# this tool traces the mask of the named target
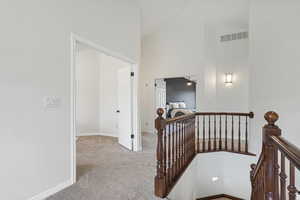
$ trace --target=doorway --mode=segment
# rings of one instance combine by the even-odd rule
[[[72,52],[71,59],[71,102],[72,100],[71,115],[72,119],[71,126],[71,155],[72,153],[71,164],[72,168],[71,171],[74,184],[76,181],[76,142],[79,137],[86,136],[105,136],[117,138],[118,144],[129,151],[135,151],[139,150],[139,142],[140,134],[137,127],[137,108],[136,99],[137,77],[135,77],[137,69],[137,65],[129,59],[100,47],[89,41],[73,34],[72,33],[71,48]]]

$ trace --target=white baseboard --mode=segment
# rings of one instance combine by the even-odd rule
[[[156,131],[149,129],[145,129],[141,131],[144,133],[152,133],[152,134]]]
[[[61,183],[56,186],[45,191],[39,194],[28,199],[29,200],[43,200],[52,195],[72,185],[73,184],[71,180],[68,180],[68,181]]]
[[[113,137],[117,137],[117,136],[110,133],[104,133],[100,132],[102,133],[94,132],[91,132],[87,133],[78,133],[77,136],[106,136]]]

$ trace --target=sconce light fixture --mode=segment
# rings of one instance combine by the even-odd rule
[[[227,85],[231,85],[233,82],[233,73],[226,73],[225,76],[225,84]]]

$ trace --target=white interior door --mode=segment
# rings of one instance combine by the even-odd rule
[[[162,88],[156,88],[156,109],[161,108],[165,109],[166,105],[166,89]],[[164,112],[164,118],[166,113],[167,112]]]
[[[160,79],[161,80],[156,80],[155,94],[156,110],[159,108],[167,109],[166,108],[166,85],[165,81]],[[166,115],[166,109],[163,116],[165,119]],[[153,112],[156,113],[156,112],[157,111]]]
[[[119,144],[120,144],[128,149],[132,150],[133,148],[133,143],[131,137],[132,133],[133,135],[132,128],[132,92],[131,71],[131,67],[124,67],[118,70],[118,108],[119,106],[118,115],[118,130],[119,138],[118,136]]]

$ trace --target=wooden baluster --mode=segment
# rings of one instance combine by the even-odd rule
[[[183,156],[182,168],[185,164],[186,156],[186,132],[187,134],[186,127],[186,121],[183,121],[183,137],[181,141],[182,141],[182,146],[183,150],[182,153],[183,151],[182,158]]]
[[[249,146],[248,141],[249,140],[248,133],[248,125],[249,127],[248,122],[248,117],[246,117],[246,144],[245,149],[248,154],[249,149],[248,151],[249,147],[247,146]],[[251,112],[249,114],[249,122],[251,118],[252,120],[254,118],[254,114],[255,113]]]
[[[214,115],[214,151],[216,151],[217,145],[217,139],[216,136],[217,138],[216,131],[216,115]]]
[[[175,134],[173,132],[172,137],[172,182],[174,182],[175,174],[176,173],[175,170],[175,136],[174,138]],[[175,122],[173,125],[173,131],[175,128]],[[176,127],[177,129],[177,125],[176,123]]]
[[[279,169],[280,167],[278,161],[278,150],[279,152],[278,148],[275,147],[274,152],[274,172],[275,188],[275,195],[278,199],[279,197]]]
[[[155,127],[157,130],[158,137],[157,146],[157,156],[156,154],[157,160],[157,174],[155,177],[155,195],[161,197],[165,197],[167,191],[166,186],[166,181],[164,172],[163,168],[164,170],[163,148],[163,131],[165,128],[166,122],[164,118],[162,116],[164,112],[165,111],[161,108],[157,110],[157,112],[158,116],[155,121]]]
[[[281,135],[281,131],[275,124],[279,117],[278,117],[277,113],[273,112],[269,112],[265,114],[265,118],[268,123],[268,124],[263,127],[263,151],[265,155],[264,172],[264,177],[263,181],[265,185],[264,188],[264,198],[267,200],[277,200],[279,199],[278,184],[278,169],[276,169],[278,164],[277,158],[278,156],[278,149],[275,147],[270,138],[270,136],[279,136]]]
[[[180,138],[182,146],[181,144],[180,158],[181,162],[181,167],[183,167],[184,163],[184,124],[182,121],[181,126],[181,136]]]
[[[246,116],[245,119],[246,120],[245,125],[245,141],[246,139],[245,144],[245,152],[248,153],[248,116]]]
[[[193,146],[191,145],[193,144],[192,141],[192,122],[189,118],[188,122],[189,124],[189,132],[188,147],[188,155],[189,161],[192,155],[193,150],[192,149]]]
[[[200,138],[200,128],[199,119],[200,117],[199,116],[195,116],[196,119],[197,117],[197,139],[196,137],[197,141],[197,153],[201,152],[200,151],[200,143],[199,145],[200,141],[199,142]]]
[[[256,189],[256,181],[252,179],[256,166],[256,164],[251,164],[250,179],[252,188],[251,195],[251,200],[257,199],[256,198],[255,194],[256,195],[257,194]]]
[[[168,127],[168,132],[167,130],[168,136],[168,158],[167,162],[168,168],[168,180],[170,186],[172,179],[172,173],[171,169],[172,171],[171,164],[171,128],[170,130],[171,124],[169,124]]]
[[[178,143],[176,149],[176,160],[177,158],[176,167],[176,175],[177,175],[179,174],[181,165],[179,164],[181,164],[180,161],[180,149],[182,146],[183,145],[181,140],[180,138],[180,134],[177,134],[177,137],[176,135]],[[181,121],[181,126],[183,125]]]
[[[205,134],[205,115],[203,115],[203,136],[202,151],[205,152],[206,151],[206,147]]]
[[[185,127],[185,122],[182,122],[182,167],[184,165],[185,161],[185,147],[186,149],[185,140],[185,133],[186,135]]]
[[[198,148],[197,148],[199,151],[199,136],[200,132],[199,134],[199,128],[197,128],[198,130],[198,141],[197,139],[198,144]],[[195,124],[196,116],[195,116],[193,124],[194,128],[193,126],[193,131],[195,131]],[[194,149],[194,154],[195,156],[197,152],[195,148]],[[195,141],[195,134],[193,134],[193,138],[194,136],[193,141]],[[199,117],[198,119],[198,126],[199,124]]]
[[[296,189],[295,184],[295,166],[291,161],[290,164],[290,172],[289,179],[290,179],[288,188],[289,194],[289,200],[296,200],[297,187]]]
[[[164,135],[163,140],[164,141],[163,143],[164,157],[163,155],[164,159],[164,172],[166,177],[166,181],[168,181],[167,165],[167,136],[166,127],[163,131],[163,137]]]
[[[210,121],[211,123],[210,116],[209,114],[209,129],[208,133],[209,131],[208,145],[208,150],[210,153],[211,149],[211,125]]]
[[[188,121],[185,121],[185,159],[184,166],[186,165],[188,158],[188,147],[189,149],[188,142],[189,130]]]
[[[189,137],[189,125],[188,120],[186,120],[185,125],[186,129],[185,127],[186,134],[185,141],[185,147],[186,145],[185,150],[185,165],[188,159],[188,155],[189,151],[188,152],[189,147],[188,143],[189,139],[188,141]]]
[[[174,158],[175,159],[174,166],[174,171],[175,177],[176,179],[177,173],[178,159],[177,155],[179,142],[178,139],[178,132],[177,132],[175,133],[174,134],[175,142],[174,155],[175,153]],[[178,125],[176,125],[175,127],[174,125],[174,130],[177,129],[178,129]]]
[[[222,117],[220,114],[219,121],[219,151],[223,150],[222,149]]]
[[[240,123],[241,119],[240,121],[241,117],[239,115],[238,120],[238,152],[241,152],[241,121]]]
[[[234,148],[234,117],[232,114],[232,128],[231,141],[231,150],[234,151],[235,151]]]
[[[182,155],[180,149],[179,151],[179,156],[178,154],[179,160],[182,158],[182,161],[179,165],[181,169],[184,164],[184,151],[185,145],[184,141],[180,136],[179,138],[180,142],[180,146],[182,149]],[[185,121],[183,121],[181,122],[182,130],[182,134],[184,137],[185,131]]]
[[[195,137],[194,139],[195,135],[195,126],[194,128],[195,123],[194,119],[191,119],[191,158],[194,154],[196,146],[195,143]]]
[[[285,156],[282,152],[281,154],[281,165],[280,180],[280,200],[286,200],[286,182],[287,176],[285,170]]]
[[[192,152],[192,142],[191,144],[192,138],[192,124],[190,120],[190,118],[188,121],[189,129],[188,144],[188,159],[189,157],[188,161],[190,159]]]
[[[190,155],[190,139],[191,133],[190,124],[191,124],[189,120],[187,120],[187,132],[188,130],[187,134],[188,132],[187,137],[187,163],[189,161]]]
[[[228,138],[228,129],[227,131],[228,125],[228,118],[226,113],[225,118],[225,149],[227,152],[228,148],[228,142],[227,144]]]
[[[182,122],[179,122],[178,125],[178,140],[180,141],[178,149],[178,156],[179,158],[177,166],[179,166],[180,169],[182,165],[182,159],[181,155],[182,147],[182,142],[181,138],[182,132]],[[176,156],[177,158],[177,153]]]

